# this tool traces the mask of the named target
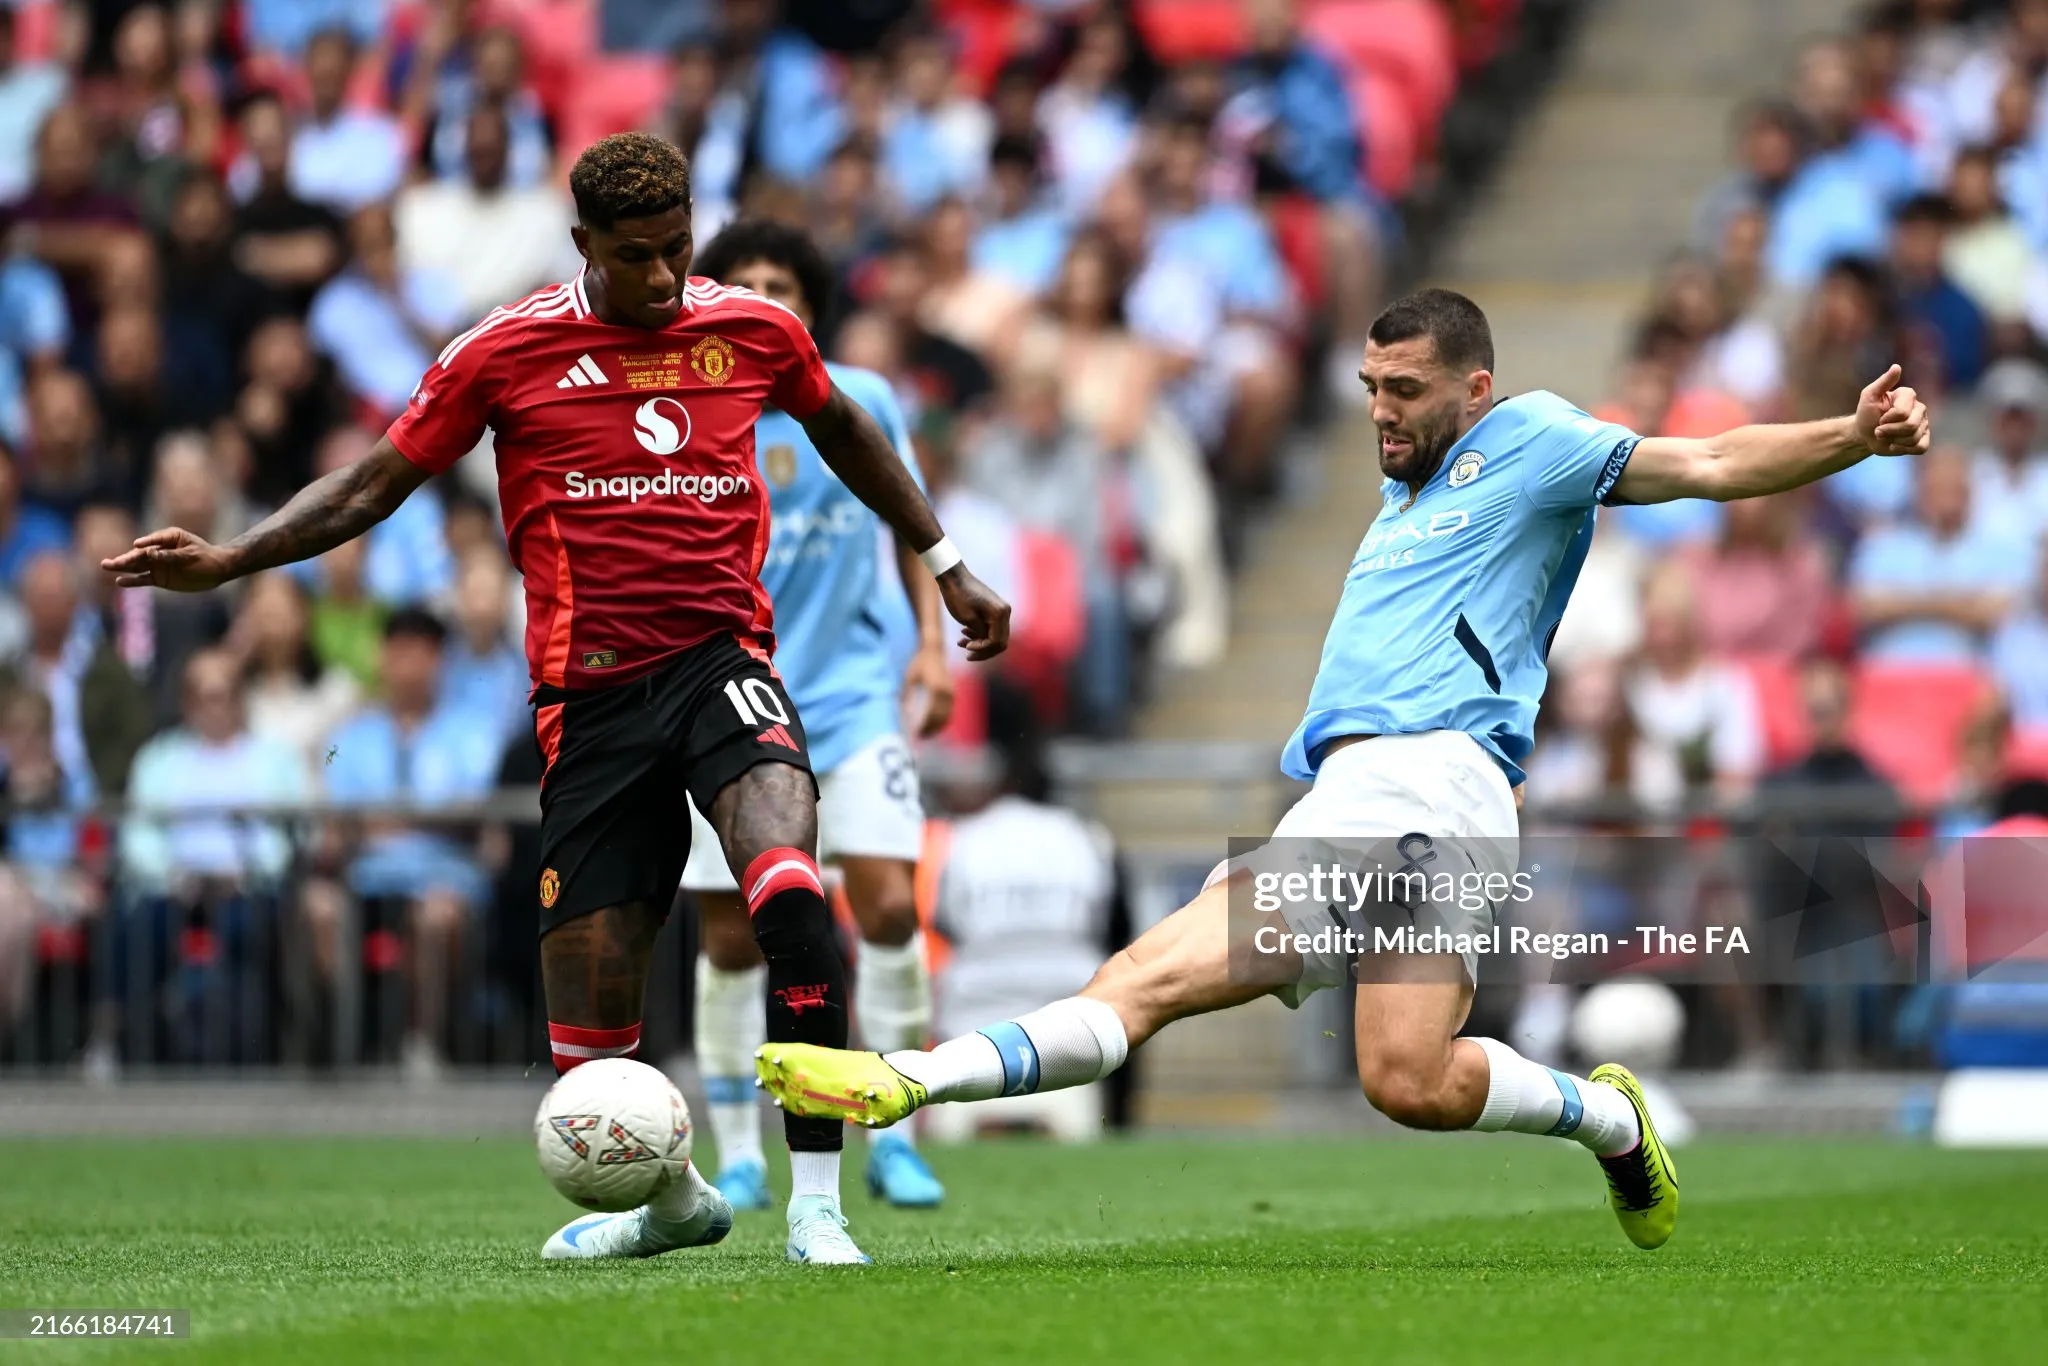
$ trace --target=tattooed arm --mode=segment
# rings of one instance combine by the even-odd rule
[[[200,592],[271,567],[314,557],[361,534],[386,517],[429,477],[428,472],[401,455],[387,437],[380,440],[367,456],[325,476],[299,491],[284,507],[228,544],[217,547],[180,527],[154,531],[137,539],[131,550],[101,563],[121,587],[153,586],[175,591]]]

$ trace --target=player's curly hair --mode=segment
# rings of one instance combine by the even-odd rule
[[[692,265],[692,273],[723,282],[732,271],[751,261],[765,261],[792,272],[813,317],[823,321],[831,309],[834,282],[833,271],[808,232],[773,219],[745,216],[732,222],[698,253]]]
[[[687,157],[675,145],[657,136],[640,132],[610,134],[587,147],[576,161],[570,175],[570,186],[580,220],[584,226],[611,229],[619,220],[657,215],[679,207],[688,208],[691,202],[690,169]]]

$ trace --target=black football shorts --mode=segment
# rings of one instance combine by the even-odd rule
[[[780,762],[811,772],[805,736],[794,705],[766,658],[723,634],[684,650],[644,677],[607,689],[573,691],[542,685],[533,698],[536,737],[546,768],[541,790],[541,869],[537,891],[542,935],[568,920],[610,905],[642,900],[665,916],[679,885],[690,847],[691,825],[686,794],[708,815],[719,791],[758,763]]]

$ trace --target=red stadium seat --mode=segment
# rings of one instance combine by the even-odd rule
[[[1412,105],[1400,85],[1381,70],[1369,68],[1356,73],[1349,84],[1352,101],[1364,137],[1364,175],[1373,189],[1386,198],[1396,199],[1406,194],[1413,185],[1425,140]]]
[[[1158,59],[1169,64],[1201,59],[1226,59],[1242,52],[1245,42],[1243,19],[1239,0],[1138,0],[1134,8],[1136,22],[1146,42]]]
[[[1457,54],[1460,70],[1469,72],[1482,67],[1497,54],[1513,30],[1513,22],[1519,12],[1521,0],[1467,0],[1455,7]]]
[[[15,7],[15,60],[25,63],[49,61],[55,59],[59,11],[57,0],[21,0]]]
[[[1456,92],[1458,72],[1454,35],[1446,8],[1429,0],[1319,0],[1302,15],[1302,29],[1357,73],[1369,69],[1382,71],[1398,82],[1408,99],[1418,128],[1431,135]]]
[[[1978,670],[1964,666],[1865,663],[1854,674],[1850,722],[1851,739],[1870,762],[1911,800],[1925,805],[1948,797],[1957,776],[1961,740],[1967,725],[1992,692],[1992,683]]]
[[[574,98],[606,78],[606,64],[598,55],[598,0],[530,0],[520,5],[501,5],[499,17],[517,29],[522,37],[529,83],[549,116],[566,121]],[[570,142],[562,129],[559,144],[570,157],[584,144]]]
[[[934,7],[955,45],[957,71],[965,76],[970,87],[979,97],[987,97],[1000,66],[1019,50],[1024,9],[1016,0],[942,0]]]
[[[1279,198],[1268,211],[1268,220],[1281,256],[1302,299],[1319,302],[1323,297],[1325,241],[1320,210],[1313,200],[1301,195],[1288,195]]]
[[[1747,656],[1734,660],[1749,676],[1757,702],[1759,720],[1765,742],[1767,767],[1775,769],[1795,761],[1805,755],[1811,744],[1810,729],[1801,692],[1798,664],[1782,657]]]
[[[668,61],[664,57],[632,55],[597,58],[587,63],[577,84],[569,91],[561,119],[559,139],[565,165],[585,147],[608,134],[642,128],[649,122],[667,96],[669,81]]]
[[[2005,774],[2010,779],[2030,778],[2048,780],[2048,727],[2015,728],[2009,738],[2003,758]]]

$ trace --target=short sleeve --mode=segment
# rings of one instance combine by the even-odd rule
[[[386,434],[403,457],[432,474],[442,474],[478,444],[488,423],[489,405],[488,388],[482,373],[490,352],[473,333],[457,338],[420,380],[401,415],[392,424]]]
[[[1579,409],[1560,403],[1558,414],[1548,419],[1543,439],[1532,444],[1532,460],[1526,486],[1533,501],[1547,510],[1585,510],[1608,501],[1641,437],[1626,427],[1597,419]]]
[[[801,421],[811,418],[824,406],[832,391],[832,381],[814,340],[794,314],[771,303],[769,323],[783,335],[779,343],[772,337],[768,339],[773,347],[768,360],[772,368],[771,405]]]

